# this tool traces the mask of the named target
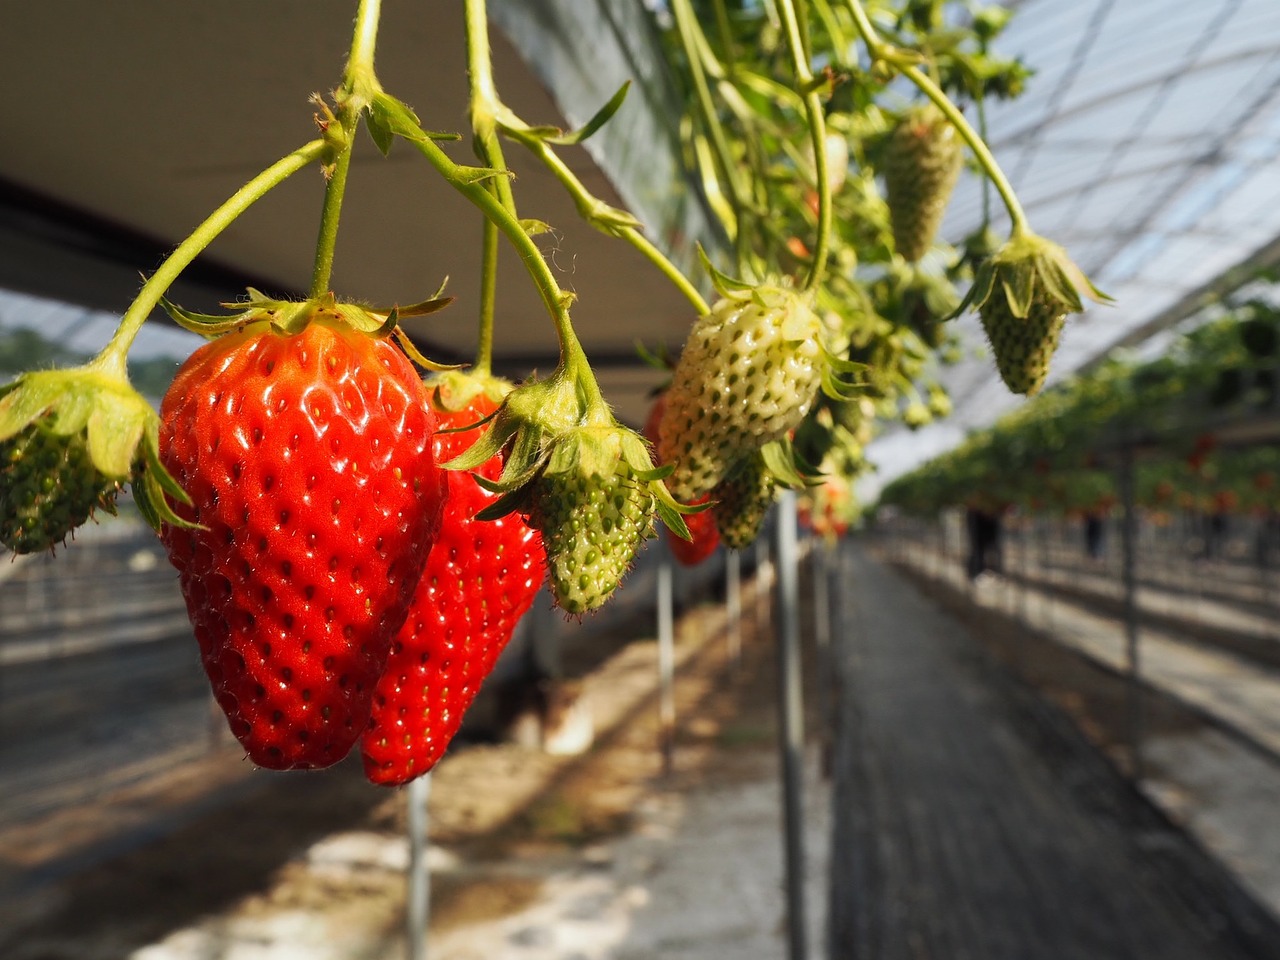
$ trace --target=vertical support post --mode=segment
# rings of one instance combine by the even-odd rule
[[[674,621],[673,566],[670,550],[662,550],[657,573],[658,660],[660,689],[659,716],[660,729],[659,738],[663,774],[668,777],[674,769],[675,701],[674,696]]]
[[[1134,780],[1139,783],[1144,777],[1142,753],[1143,719],[1140,665],[1138,611],[1136,597],[1136,546],[1138,527],[1134,489],[1133,445],[1126,441],[1121,452],[1120,477],[1120,491],[1123,513],[1121,533],[1124,595],[1124,616],[1126,640],[1128,737],[1131,773]]]
[[[757,636],[765,633],[768,626],[770,601],[769,592],[771,568],[769,548],[767,538],[762,536],[755,541],[756,563],[755,580],[756,586],[754,619]]]
[[[427,773],[411,781],[406,791],[408,810],[409,858],[406,922],[407,946],[407,960],[427,960],[426,939],[429,912],[429,873],[427,861],[427,807],[429,798],[431,774]]]
[[[741,664],[741,560],[738,550],[727,550],[725,560],[728,655],[731,663],[736,670]]]
[[[778,695],[781,763],[784,801],[784,846],[785,854],[789,960],[807,960],[807,933],[804,890],[805,864],[803,841],[803,742],[804,738],[799,623],[797,523],[797,502],[795,492],[787,490],[779,499],[776,533]]]
[[[832,621],[830,581],[831,576],[830,547],[824,538],[818,537],[810,553],[811,561],[812,601],[811,614],[813,621],[814,642],[817,667],[816,706],[821,725],[822,773],[825,779],[831,776],[833,711],[830,679],[834,674],[832,647]]]

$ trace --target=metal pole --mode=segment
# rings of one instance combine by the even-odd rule
[[[674,696],[674,627],[673,564],[670,550],[664,550],[661,555],[657,575],[658,657],[660,688],[659,714],[660,728],[659,741],[664,775],[669,776],[674,768],[675,703]]]
[[[741,572],[740,553],[736,550],[728,550],[725,557],[726,571],[726,594],[728,651],[730,660],[735,669],[741,664]]]
[[[407,881],[407,935],[408,947],[407,960],[427,960],[426,939],[429,914],[429,873],[427,861],[427,807],[429,798],[431,774],[427,774],[410,781],[406,793],[408,808],[408,825],[410,856]]]
[[[756,561],[755,581],[756,585],[756,601],[754,614],[756,635],[760,635],[766,631],[769,620],[769,588],[771,568],[767,538],[762,536],[755,541]]]
[[[1126,639],[1129,753],[1133,780],[1140,782],[1144,775],[1142,753],[1142,729],[1143,723],[1140,678],[1138,613],[1136,598],[1136,543],[1138,527],[1134,493],[1133,452],[1131,445],[1126,443],[1123,449],[1120,470],[1120,492],[1123,512],[1122,533],[1122,552],[1124,595],[1124,615]]]
[[[835,674],[831,644],[832,636],[832,618],[830,594],[831,566],[827,541],[819,537],[811,553],[812,603],[811,614],[813,621],[815,652],[817,667],[816,708],[821,721],[822,769],[823,778],[830,778],[831,772],[833,711],[830,678]]]
[[[787,917],[790,960],[807,960],[804,886],[803,809],[802,790],[804,737],[799,622],[797,525],[797,501],[794,491],[785,491],[779,500],[776,536],[778,659],[778,703],[780,718],[780,746],[784,801],[784,842],[786,869]]]

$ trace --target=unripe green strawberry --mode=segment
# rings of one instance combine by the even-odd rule
[[[139,510],[155,528],[164,520],[180,522],[163,501],[166,492],[180,500],[185,496],[160,463],[157,448],[158,416],[128,381],[122,357],[108,351],[83,366],[25,373],[0,390],[0,543],[20,554],[52,548],[101,507],[114,513],[114,498],[123,484],[130,482]]]
[[[883,160],[883,169],[895,246],[904,259],[913,262],[919,260],[933,243],[963,164],[963,144],[953,126],[935,105],[928,103],[914,108],[905,115],[889,137]]]
[[[711,509],[722,542],[730,549],[743,550],[756,540],[762,525],[776,497],[777,484],[760,454],[755,454],[737,462],[710,494],[714,503]]]
[[[562,470],[553,462],[532,487],[529,522],[540,531],[547,556],[548,571],[557,603],[568,613],[579,614],[601,607],[626,574],[642,541],[653,533],[654,496],[646,484],[639,481],[626,461],[618,458],[612,470],[599,470],[580,462]]]
[[[0,444],[0,543],[16,553],[25,554],[49,549],[62,542],[99,507],[114,513],[114,500],[119,488],[118,482],[100,473],[91,459],[84,430],[67,436],[54,432],[52,415],[46,414]]]
[[[1031,396],[1040,391],[1047,377],[1050,361],[1057,347],[1067,314],[1056,302],[1034,302],[1025,318],[1016,316],[1007,298],[998,294],[992,297],[980,311],[982,326],[991,344],[1001,378],[1013,393]]]
[[[978,310],[982,325],[990,342],[1001,377],[1012,392],[1030,396],[1038,392],[1044,384],[1067,314],[1084,310],[1081,294],[1101,302],[1110,298],[1098,291],[1060,247],[1024,229],[1016,232],[997,252],[980,265],[966,300]]]
[[[781,287],[764,285],[744,290],[727,291],[692,328],[675,369],[659,428],[658,459],[675,467],[666,482],[674,497],[689,503],[712,489],[734,461],[793,430],[809,411],[827,372],[827,357],[821,342],[822,323],[806,294]]]

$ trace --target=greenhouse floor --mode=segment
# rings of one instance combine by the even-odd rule
[[[1066,683],[1087,701],[1110,697],[1115,677],[1063,659],[1061,645],[1029,643],[1025,627],[851,543],[832,558],[836,633],[830,649],[808,649],[810,759],[806,781],[807,904],[811,958],[823,957],[828,902],[834,904],[832,959],[1180,960],[1280,957],[1280,926],[1196,838],[1130,786],[1107,756],[1114,742],[1090,743],[1070,721],[1072,701],[1030,669],[1027,683],[1002,658],[1007,643],[1032,667]],[[747,583],[741,664],[728,656],[723,608],[707,602],[690,607],[680,619],[676,643],[679,733],[673,774],[664,777],[657,751],[656,654],[646,611],[592,642],[608,645],[583,676],[596,730],[596,746],[582,756],[555,757],[507,743],[453,751],[434,773],[430,804],[432,899],[428,960],[761,960],[786,957],[772,642],[753,626],[762,609],[753,583]],[[404,957],[405,793],[371,790],[351,763],[318,775],[254,773],[230,750],[116,805],[165,811],[148,841],[5,899],[0,881],[0,957],[21,960],[395,960]],[[67,819],[35,829],[0,831],[0,850],[15,851],[22,836],[54,847]],[[1222,752],[1219,777],[1252,777]],[[1152,734],[1173,721],[1153,711]],[[822,715],[834,716],[834,740]]]

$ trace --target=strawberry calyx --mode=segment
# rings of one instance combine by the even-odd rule
[[[1111,302],[1112,298],[1098,289],[1060,246],[1028,230],[1015,231],[1012,236],[977,267],[973,284],[952,317],[957,316],[967,308],[981,309],[994,296],[1004,296],[1014,317],[1024,319],[1031,314],[1033,306],[1063,314],[1084,312],[1082,295],[1100,303]]]
[[[94,503],[72,511],[78,520],[73,526],[87,518],[93,506],[108,506],[103,502],[125,483],[130,483],[141,514],[157,532],[162,522],[191,526],[174,513],[164,498],[166,493],[185,504],[191,502],[160,461],[158,445],[159,416],[130,383],[113,356],[107,354],[76,368],[24,373],[0,395],[0,445],[37,430],[62,449],[69,463],[79,464],[73,469],[95,473],[89,485],[95,490]],[[70,478],[54,476],[44,480],[52,480],[55,487],[65,488]],[[11,504],[11,509],[24,509],[32,505]]]
[[[403,318],[427,316],[447,307],[454,298],[443,296],[443,284],[431,298],[411,305],[376,308],[337,300],[332,292],[298,301],[273,299],[253,288],[247,288],[247,302],[221,304],[233,313],[226,314],[201,314],[190,311],[161,296],[160,303],[176,324],[209,339],[258,324],[268,325],[278,333],[289,335],[300,333],[311,322],[320,322],[351,329],[379,339],[394,336],[398,344],[413,361],[425,369],[440,372],[458,369],[458,365],[439,364],[424,357],[404,333],[399,324]]]

